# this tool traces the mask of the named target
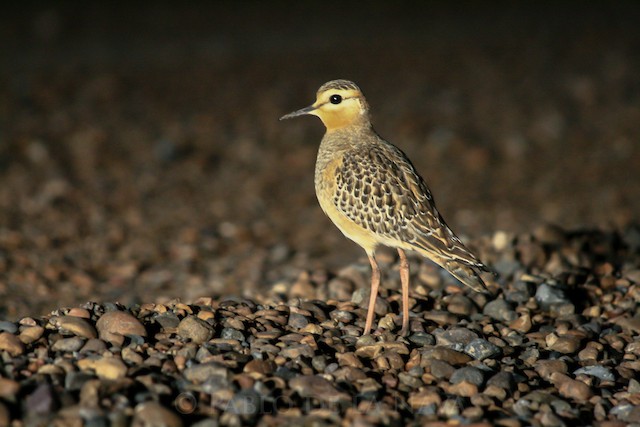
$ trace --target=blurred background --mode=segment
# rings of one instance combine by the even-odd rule
[[[568,229],[624,227],[640,217],[640,2],[282,2],[66,2],[32,2],[4,9],[0,19],[0,317],[12,319],[86,301],[150,302],[175,297],[191,300],[202,295],[254,295],[279,282],[294,280],[303,271],[334,271],[363,257],[362,250],[342,237],[318,208],[313,188],[315,154],[324,129],[316,117],[278,123],[279,116],[312,103],[317,88],[326,81],[342,77],[356,81],[368,97],[377,131],[404,150],[427,181],[450,227],[470,240],[490,238],[495,232],[526,233],[548,222]]]

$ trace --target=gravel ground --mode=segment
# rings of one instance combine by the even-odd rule
[[[370,4],[364,12],[354,3],[297,4],[225,3],[188,8],[152,3],[125,5],[61,3],[49,6],[36,3],[5,9],[0,21],[0,425],[167,425],[324,424],[419,424],[427,421],[489,425],[621,425],[640,423],[638,284],[640,280],[640,142],[640,8],[635,2],[583,5],[540,3],[529,5]],[[378,334],[361,338],[370,269],[363,253],[329,224],[313,196],[313,163],[323,127],[313,119],[279,124],[280,115],[309,104],[319,84],[339,77],[356,81],[369,98],[377,131],[403,149],[426,178],[448,223],[499,275],[490,295],[469,293],[430,263],[412,258],[412,335],[398,338],[399,282],[393,251],[380,252],[385,276],[377,310]]]

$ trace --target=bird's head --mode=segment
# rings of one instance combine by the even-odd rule
[[[327,131],[331,131],[354,125],[369,125],[369,107],[361,91],[355,83],[347,80],[333,80],[322,85],[318,90],[316,96],[316,100],[312,105],[282,116],[280,120],[287,119],[303,115],[314,115],[320,118],[327,129]]]

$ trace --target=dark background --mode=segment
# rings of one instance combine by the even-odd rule
[[[316,117],[278,123],[279,116],[312,103],[316,89],[326,81],[341,77],[356,81],[369,98],[377,131],[406,152],[432,188],[441,211],[454,230],[470,239],[490,239],[495,232],[526,233],[548,222],[568,229],[625,227],[640,214],[640,5],[636,2],[479,2],[459,3],[277,2],[189,2],[182,6],[167,2],[124,3],[41,2],[3,9],[0,24],[0,317],[12,319],[86,301],[150,302],[175,297],[191,300],[201,295],[256,294],[277,283],[294,281],[301,271],[338,270],[364,254],[332,227],[317,205],[313,189],[313,164],[323,129]]]

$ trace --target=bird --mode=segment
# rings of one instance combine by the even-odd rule
[[[402,293],[402,321],[401,336],[406,336],[409,329],[409,297],[410,275],[409,264],[405,251],[414,251],[438,264],[463,284],[480,293],[487,289],[479,272],[491,270],[467,248],[446,223],[436,206],[431,191],[403,151],[380,136],[372,127],[369,105],[359,87],[352,81],[340,79],[327,82],[318,89],[315,102],[306,107],[282,116],[280,121],[306,115],[318,116],[327,129],[320,144],[316,160],[314,182],[317,199],[323,211],[344,235],[365,250],[371,267],[371,290],[363,335],[370,333],[374,318],[374,309],[381,278],[380,270],[374,253],[380,245],[397,249]]]

